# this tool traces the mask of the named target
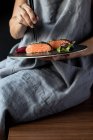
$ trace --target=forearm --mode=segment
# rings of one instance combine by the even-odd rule
[[[19,13],[18,8],[19,6],[27,2],[27,0],[15,0],[15,2],[12,16],[9,22],[10,32],[11,36],[16,39],[22,38],[26,30],[26,26],[23,25],[17,22],[17,18],[16,18]]]
[[[22,38],[26,30],[26,26],[23,25],[18,23],[16,19],[16,17],[12,17],[9,22],[10,29],[10,33],[13,38],[18,39]]]
[[[33,10],[30,6],[29,4],[28,6],[27,0],[15,0],[15,3],[13,13],[9,23],[10,28],[10,32],[13,38],[17,39],[22,38],[27,28],[27,27],[34,28],[34,26],[37,22],[38,20],[38,16],[35,14]]]

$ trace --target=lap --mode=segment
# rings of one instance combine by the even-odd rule
[[[21,70],[4,78],[0,79],[0,100],[4,101],[5,105],[10,113],[17,122],[29,121],[37,118],[41,117],[61,111],[78,104],[85,100],[89,97],[90,93],[90,88],[93,82],[92,78],[93,72],[93,68],[85,70],[76,67],[76,66],[72,66],[68,64],[63,63],[62,66],[63,75],[60,75],[56,70],[53,65],[46,67],[37,68],[29,70]],[[67,86],[64,80],[64,77],[66,77],[68,81],[69,84]],[[76,69],[69,75],[68,71],[72,71],[73,67]],[[66,71],[67,67],[69,69]]]

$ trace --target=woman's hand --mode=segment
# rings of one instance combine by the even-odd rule
[[[64,54],[66,55],[62,55],[58,56],[60,55],[51,57],[45,58],[40,58],[40,60],[47,61],[58,61],[70,58],[70,54]]]
[[[13,18],[17,18],[16,19],[18,23],[23,25],[27,27],[28,26],[32,28],[34,28],[34,26],[37,22],[38,18],[36,15],[27,3],[23,3],[23,4],[18,6],[17,12],[15,17]]]
[[[83,51],[71,53],[66,54],[62,55],[55,56],[46,58],[42,58],[41,60],[46,61],[60,61],[66,59],[71,59],[80,57],[85,56],[86,52],[85,51],[87,50]]]
[[[10,32],[12,37],[16,39],[19,39],[23,37],[25,32],[27,28],[27,27],[34,28],[34,27],[38,20],[38,17],[30,7],[27,3],[27,0],[16,0],[15,3],[13,13],[9,23],[10,27]]]

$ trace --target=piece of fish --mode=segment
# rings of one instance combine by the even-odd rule
[[[45,43],[32,43],[34,44],[29,44],[26,48],[26,52],[27,54],[32,53],[39,53],[46,52],[50,52],[52,49],[50,45],[51,44]]]

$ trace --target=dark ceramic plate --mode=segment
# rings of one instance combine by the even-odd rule
[[[42,53],[26,54],[27,53],[18,53],[16,52],[9,54],[9,57],[15,58],[19,58],[17,57],[22,58],[44,58],[56,56],[63,55],[71,54],[70,55],[74,53],[78,53],[85,50],[86,48],[87,50],[87,46],[81,45],[75,45],[73,49],[69,52],[64,53],[64,52],[59,53],[55,50],[50,52]]]

